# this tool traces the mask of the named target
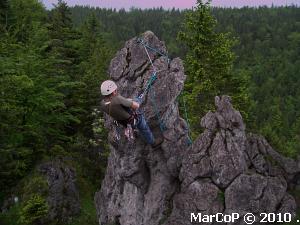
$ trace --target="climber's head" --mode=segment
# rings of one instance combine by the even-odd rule
[[[101,85],[101,94],[104,96],[110,96],[112,94],[116,93],[117,89],[117,87],[116,83],[110,80],[108,80],[104,81]]]

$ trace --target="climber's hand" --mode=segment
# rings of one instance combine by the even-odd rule
[[[135,110],[137,110],[139,107],[140,106],[139,103],[138,103],[134,101],[133,102],[131,108]]]
[[[142,102],[142,98],[138,97],[137,97],[133,100],[136,102],[140,105]]]

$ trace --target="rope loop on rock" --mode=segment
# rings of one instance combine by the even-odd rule
[[[145,47],[143,48],[145,48],[157,53],[162,56],[167,58],[168,64],[170,63],[170,60],[167,54],[160,51],[155,48],[152,47],[148,45],[146,41],[145,40],[141,38],[137,38],[137,43],[139,43]],[[146,51],[149,58],[150,58],[148,51]],[[151,58],[150,61],[152,62]]]

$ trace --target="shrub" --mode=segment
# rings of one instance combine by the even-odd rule
[[[42,224],[42,220],[47,216],[48,212],[48,207],[47,203],[45,199],[39,195],[33,195],[29,200],[25,202],[20,212],[20,217],[19,221],[20,225],[35,225]]]

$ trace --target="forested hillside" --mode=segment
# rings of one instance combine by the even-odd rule
[[[252,122],[248,124],[248,129],[261,133],[281,152],[287,155],[296,156],[300,151],[300,78],[299,74],[300,68],[300,9],[294,5],[290,7],[282,7],[266,8],[268,7],[233,9],[212,8],[212,15],[217,19],[216,30],[223,33],[230,32],[232,37],[236,40],[233,50],[235,54],[234,73],[248,77],[250,81],[248,85],[251,99],[251,109],[248,113],[248,120]],[[79,27],[88,15],[92,13],[100,20],[102,32],[110,41],[110,46],[117,48],[126,40],[146,30],[152,30],[160,39],[165,41],[172,57],[178,57],[185,58],[187,51],[186,45],[179,41],[177,37],[178,32],[182,29],[186,11],[157,9],[142,10],[133,8],[128,12],[124,10],[117,11],[105,9],[82,7],[77,6],[72,9],[72,16],[75,26]]]
[[[219,22],[220,31],[224,29],[232,32],[235,36],[239,38],[239,43],[234,50],[237,56],[235,67],[236,70],[245,70],[251,79],[250,91],[254,104],[251,112],[254,123],[251,128],[260,131],[280,151],[288,155],[297,155],[300,151],[300,88],[300,17],[299,8],[294,7],[284,8],[257,8],[259,9],[244,8],[239,10],[233,9],[221,9],[215,10],[214,14]]]
[[[83,28],[78,30],[74,28],[69,7],[62,1],[49,13],[38,0],[9,0],[1,1],[0,40],[0,88],[1,92],[0,115],[0,156],[0,183],[1,189],[0,193],[1,211],[9,206],[7,199],[17,196],[23,204],[18,204],[7,214],[0,214],[0,224],[31,224],[43,217],[47,211],[45,200],[47,195],[42,188],[46,182],[42,180],[34,168],[41,163],[59,159],[65,161],[76,169],[78,185],[81,198],[84,207],[93,209],[93,197],[96,186],[100,185],[101,175],[101,170],[105,168],[105,157],[101,155],[105,149],[105,142],[101,142],[101,138],[104,132],[97,138],[98,144],[94,140],[93,123],[97,122],[93,113],[99,98],[99,82],[105,78],[105,72],[111,56],[111,51],[102,36],[98,21],[92,16],[88,17]],[[96,221],[95,217],[88,217],[92,211],[86,213],[83,207],[82,214],[85,219],[90,218],[90,225]]]
[[[180,57],[185,60],[185,66],[190,74],[194,71],[186,57],[191,51],[184,38],[177,34],[185,29],[184,21],[189,11],[154,9],[141,10],[133,8],[129,11],[82,7],[68,7],[66,3],[60,0],[50,12],[37,0],[1,0],[0,5],[0,186],[0,208],[4,201],[16,194],[21,200],[22,204],[17,204],[7,212],[0,215],[0,224],[34,224],[33,217],[37,221],[48,212],[45,205],[46,193],[30,188],[43,183],[36,174],[36,168],[40,163],[59,159],[76,168],[80,195],[83,203],[81,214],[72,224],[97,224],[93,204],[93,195],[102,178],[106,163],[107,151],[106,132],[103,127],[101,114],[96,110],[100,101],[99,84],[106,79],[108,65],[114,54],[127,40],[147,30],[153,31],[168,47],[170,57]],[[295,157],[300,151],[300,8],[294,7],[225,9],[213,8],[211,12],[217,21],[207,20],[214,28],[210,35],[216,39],[204,39],[194,44],[201,43],[202,47],[209,46],[216,55],[220,49],[224,55],[230,55],[224,66],[217,67],[226,70],[222,75],[234,74],[235,80],[221,80],[232,84],[230,92],[237,95],[236,99],[246,99],[246,102],[236,102],[247,118],[248,129],[263,134],[276,149],[285,155]],[[185,94],[192,129],[198,127],[198,120],[204,115],[200,108],[192,108],[196,103],[188,100],[192,98],[186,86]],[[211,96],[199,92],[198,101],[212,101]],[[217,71],[210,65],[209,73],[217,79]],[[194,84],[191,79],[188,84],[197,88],[204,80]],[[217,49],[213,43],[221,43],[219,47],[226,47]],[[36,211],[29,211],[35,207],[41,207]],[[209,94],[219,93],[219,89]]]

